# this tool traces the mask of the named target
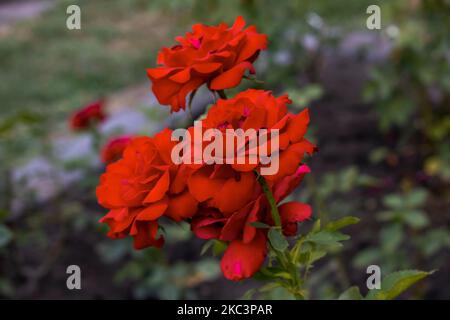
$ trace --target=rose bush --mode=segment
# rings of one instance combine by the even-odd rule
[[[254,276],[269,281],[269,286],[286,288],[295,298],[304,299],[308,295],[303,286],[312,264],[349,238],[338,230],[358,222],[358,218],[348,217],[322,225],[318,219],[307,234],[298,235],[297,224],[313,217],[310,205],[295,201],[284,201],[299,185],[310,169],[303,163],[305,155],[311,156],[318,148],[305,137],[309,123],[309,110],[305,109],[296,115],[287,110],[291,101],[287,95],[275,97],[271,91],[248,89],[227,100],[224,90],[238,85],[247,70],[254,72],[253,63],[261,50],[267,47],[266,35],[258,33],[253,26],[245,28],[245,21],[239,16],[231,28],[223,23],[217,26],[193,25],[193,31],[177,39],[179,44],[171,48],[163,48],[158,55],[157,62],[160,66],[147,70],[155,96],[161,104],[170,105],[172,113],[185,108],[187,95],[191,94],[191,100],[199,86],[206,84],[213,94],[219,93],[220,99],[209,109],[200,125],[200,131],[211,129],[214,134],[214,140],[202,140],[199,145],[188,140],[180,158],[189,161],[180,163],[172,158],[176,144],[172,138],[172,130],[165,129],[153,137],[137,137],[127,143],[117,142],[119,149],[125,146],[121,159],[108,165],[96,190],[99,203],[110,211],[99,221],[109,226],[108,236],[115,239],[130,236],[134,237],[134,248],[139,249],[151,246],[162,247],[164,240],[159,228],[159,219],[165,217],[176,222],[183,221],[190,223],[192,231],[197,237],[225,247],[220,265],[224,276],[230,280],[237,281]],[[243,149],[244,163],[226,161],[230,156],[222,143],[218,149],[210,148],[219,139],[227,140],[230,132],[253,130],[257,134],[246,136],[233,146],[231,157],[236,158]],[[403,273],[397,281],[409,280],[408,284],[390,295],[394,296],[429,273],[423,272]],[[263,151],[265,156],[280,160],[276,172],[267,175],[262,172],[268,165],[260,156]],[[104,160],[113,159],[122,152],[116,151],[113,140],[104,151]],[[214,149],[213,161],[205,160],[203,151]],[[197,128],[195,124],[185,132],[194,134]],[[200,147],[201,159],[196,154],[196,147]],[[262,140],[264,148],[254,148]],[[290,245],[285,237],[294,237]],[[257,161],[249,161],[255,154]]]

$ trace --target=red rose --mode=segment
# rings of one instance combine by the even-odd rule
[[[199,201],[204,201],[192,221],[191,227],[196,236],[203,239],[218,239],[229,243],[221,262],[221,269],[226,278],[232,280],[240,280],[250,277],[259,270],[264,261],[267,250],[267,244],[265,230],[255,228],[251,223],[259,221],[273,226],[271,209],[266,197],[258,183],[252,184],[252,192],[247,192],[242,199],[238,194],[244,189],[238,185],[240,181],[233,182],[237,191],[232,195],[224,187],[211,191],[206,187],[195,191],[200,185],[207,184],[207,180],[216,182],[215,171],[210,172],[209,176],[204,173],[210,171],[204,170],[205,172],[199,171],[192,175],[189,181],[189,189]],[[294,236],[297,231],[297,223],[308,219],[311,215],[312,211],[309,205],[293,201],[283,204],[279,208],[282,224],[283,233],[287,236]],[[276,183],[268,182],[277,203],[279,203],[299,185],[304,176],[310,169],[302,164],[293,175],[285,177]],[[218,207],[213,194],[222,192],[227,193],[226,199],[230,202],[235,209],[233,212],[225,211]],[[244,205],[236,205],[243,200],[248,199]],[[205,198],[210,199],[204,202]],[[233,178],[229,178],[228,183]]]
[[[209,110],[203,122],[204,129],[212,128],[216,128],[224,132],[228,129],[253,129],[257,130],[264,129],[279,129],[279,169],[277,173],[272,175],[265,175],[266,179],[275,181],[285,176],[293,174],[298,167],[303,158],[305,153],[312,154],[317,148],[304,137],[307,131],[309,120],[308,108],[296,115],[288,112],[287,107],[291,102],[287,95],[276,97],[269,91],[250,89],[238,94],[233,98],[225,100],[221,99],[214,105]],[[231,164],[235,170],[243,172],[251,171],[255,169],[259,171],[264,165],[258,163],[252,164],[247,160],[245,164]],[[249,141],[247,141],[246,152],[247,158],[250,152],[257,154],[258,150],[248,150]],[[270,153],[270,134],[269,132],[267,145]]]
[[[87,129],[91,126],[100,122],[104,121],[106,118],[106,114],[104,110],[104,100],[98,100],[78,110],[74,113],[70,119],[70,125],[73,130],[80,130]]]
[[[123,136],[115,137],[109,140],[103,148],[101,152],[101,160],[105,163],[110,163],[115,161],[121,158],[124,150],[128,144],[129,144],[133,137],[126,135],[128,136]]]
[[[172,113],[185,108],[186,96],[206,82],[210,90],[221,90],[238,86],[246,70],[254,73],[253,63],[260,51],[265,49],[267,45],[267,36],[258,32],[254,26],[245,27],[245,20],[239,16],[231,28],[223,22],[217,26],[208,26],[201,24],[194,25],[191,32],[186,33],[185,37],[176,37],[178,44],[170,48],[164,48],[158,53],[157,62],[159,67],[147,69],[148,76],[153,83],[152,89],[160,104],[170,105]]]
[[[111,210],[99,221],[108,224],[110,228],[108,235],[112,238],[122,238],[129,235],[134,236],[134,248],[139,249],[149,246],[160,247],[164,241],[162,236],[158,237],[158,218],[165,215],[177,221],[192,216],[197,210],[197,201],[188,193],[182,167],[173,165],[170,156],[174,143],[170,140],[171,130],[165,129],[153,138],[141,137],[133,139],[124,151],[122,159],[107,166],[106,172],[101,176],[100,183],[96,191],[99,204]]]

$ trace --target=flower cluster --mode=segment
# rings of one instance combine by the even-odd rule
[[[192,232],[201,239],[217,239],[228,244],[221,261],[221,269],[226,279],[239,280],[250,277],[262,267],[268,251],[268,228],[259,228],[257,224],[278,227],[286,237],[297,233],[297,223],[309,218],[312,212],[309,205],[294,201],[282,202],[295,189],[310,170],[302,161],[305,155],[315,153],[315,146],[305,138],[309,122],[308,109],[296,114],[288,113],[288,106],[291,102],[286,95],[276,97],[269,91],[249,89],[229,99],[219,99],[208,111],[202,123],[203,129],[215,129],[218,134],[226,136],[229,129],[277,130],[279,144],[276,150],[266,149],[268,156],[276,153],[280,168],[274,174],[263,176],[261,169],[268,165],[259,161],[255,163],[211,163],[204,161],[197,163],[175,163],[171,156],[176,143],[171,139],[172,131],[165,129],[153,137],[136,137],[127,142],[122,158],[108,165],[97,189],[98,202],[110,211],[99,221],[109,226],[108,236],[115,239],[130,236],[134,237],[134,247],[138,249],[150,246],[160,247],[165,241],[158,227],[160,217],[165,217],[174,221],[187,221],[191,226]],[[169,49],[163,48],[158,57],[158,63],[164,66],[148,70],[148,74],[153,83],[153,91],[162,104],[170,104],[173,112],[184,108],[187,95],[205,82],[212,91],[236,86],[241,80],[245,70],[253,71],[252,63],[260,51],[266,47],[266,36],[257,33],[254,27],[244,29],[245,21],[239,17],[231,28],[224,24],[214,26],[194,25],[192,33],[177,39],[180,44]],[[260,151],[251,149],[251,137],[243,141],[247,158]],[[279,217],[273,216],[273,206],[277,207]],[[267,147],[274,137],[267,135]]]

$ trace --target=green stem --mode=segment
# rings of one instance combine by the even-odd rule
[[[101,144],[101,137],[100,132],[99,132],[97,127],[93,126],[91,126],[90,130],[92,139],[94,152],[98,152],[97,153],[101,150],[102,145]]]
[[[263,191],[270,205],[271,209],[271,214],[276,227],[281,228],[281,220],[277,205],[277,204],[269,187],[266,181],[263,176],[259,175],[257,179],[262,188]]]

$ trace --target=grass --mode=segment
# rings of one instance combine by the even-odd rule
[[[147,1],[131,0],[105,0],[89,1],[77,1],[81,9],[81,30],[67,30],[66,25],[66,7],[74,1],[58,1],[54,8],[35,19],[13,26],[7,34],[0,37],[0,59],[1,63],[0,82],[0,140],[9,144],[1,144],[0,154],[3,158],[7,152],[15,154],[14,149],[22,155],[34,137],[45,135],[50,127],[65,120],[70,112],[90,101],[109,94],[126,86],[147,81],[145,69],[155,64],[155,52],[163,42],[171,38],[171,29],[166,28],[167,22],[154,9],[150,8]],[[14,140],[14,146],[9,145]]]

